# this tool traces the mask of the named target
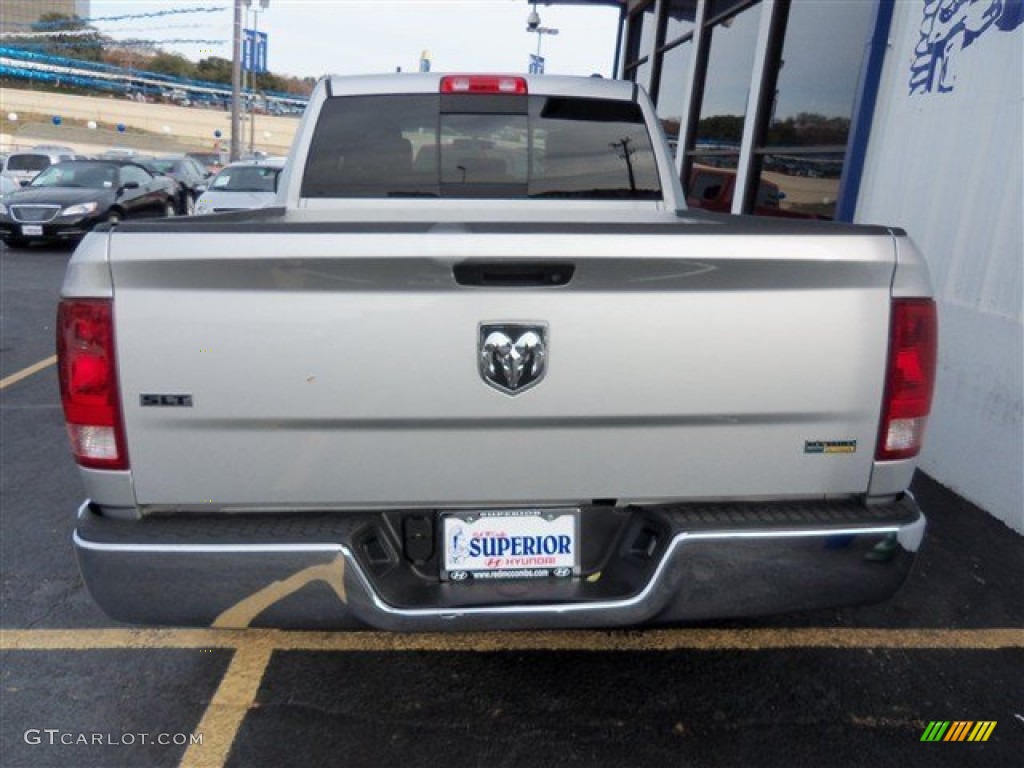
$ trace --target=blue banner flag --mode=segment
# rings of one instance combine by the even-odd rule
[[[267,57],[268,37],[266,33],[245,28],[242,43],[242,67],[244,71],[259,74],[267,73]]]

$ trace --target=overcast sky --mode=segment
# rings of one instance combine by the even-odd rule
[[[354,74],[417,70],[421,51],[429,51],[433,71],[526,71],[529,54],[536,52],[537,35],[526,33],[526,20],[531,8],[525,0],[270,0],[269,10],[259,14],[259,30],[269,33],[269,70],[279,74],[317,77],[325,73]],[[221,44],[168,44],[161,47],[178,52],[193,60],[213,55],[231,59],[232,0],[92,0],[90,11],[96,27],[113,37],[138,37],[156,41],[176,39],[223,39]],[[548,74],[611,75],[618,13],[614,7],[539,6],[543,26],[559,29],[559,35],[543,36],[542,49]],[[190,13],[110,22],[99,20],[104,17],[212,7],[218,12]]]

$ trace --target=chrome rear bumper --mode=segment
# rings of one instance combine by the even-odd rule
[[[657,515],[662,539],[645,564],[617,542],[605,575],[567,582],[442,583],[407,565],[399,554],[392,564],[368,561],[363,548],[379,514],[229,518],[201,521],[180,518],[131,521],[106,519],[87,503],[81,508],[74,544],[85,581],[96,602],[113,618],[129,622],[230,627],[246,626],[423,631],[620,626],[761,615],[884,600],[893,594],[906,579],[924,535],[925,521],[911,495],[884,507],[860,507],[861,514],[828,502],[800,505],[800,514],[777,514],[770,505],[715,505],[668,508],[633,513]]]

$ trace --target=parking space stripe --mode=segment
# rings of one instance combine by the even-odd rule
[[[0,382],[0,390],[4,389],[45,369],[55,364],[57,360],[56,354],[4,378]]]
[[[246,629],[112,629],[0,630],[0,651],[83,651],[113,649],[163,650],[190,649],[200,650],[225,649],[235,653],[194,734],[202,736],[202,744],[191,743],[181,760],[180,768],[220,768],[225,765],[237,734],[256,697],[271,656],[276,651],[309,652],[372,652],[431,651],[446,652],[553,651],[615,652],[620,651],[756,651],[816,648],[838,650],[878,649],[983,651],[1024,648],[1024,629],[1000,628],[967,630],[913,629],[782,628],[738,630],[697,629],[522,632],[439,633],[407,635],[368,631],[343,633]],[[943,726],[942,731],[925,732],[921,741],[957,738]],[[960,722],[954,724],[966,737],[973,723]],[[977,733],[978,740],[985,740],[995,723],[984,735]]]
[[[266,641],[260,641],[240,647],[234,654],[227,670],[194,733],[202,735],[202,744],[192,743],[181,760],[178,768],[218,768],[226,764],[233,743],[245,716],[253,704],[273,649]]]
[[[245,632],[217,631],[202,629],[168,629],[154,630],[119,629],[61,630],[0,630],[0,650],[76,650],[80,651],[114,649],[235,649],[241,645]]]
[[[190,649],[245,649],[253,645],[264,645],[274,650],[356,652],[389,651],[492,652],[514,650],[615,652],[620,651],[729,650],[752,651],[796,648],[942,650],[992,650],[1024,648],[1024,629],[1002,628],[964,630],[924,629],[776,628],[768,629],[698,629],[520,632],[488,632],[405,634],[377,632],[322,632],[245,629],[146,629],[0,630],[0,650]]]

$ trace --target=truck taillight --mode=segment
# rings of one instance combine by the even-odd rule
[[[929,299],[895,299],[892,304],[889,353],[879,441],[876,453],[876,460],[892,460],[909,458],[917,455],[921,449],[925,428],[930,411],[934,387],[937,355],[937,317],[935,302]]]
[[[112,302],[108,299],[72,299],[61,301],[58,310],[57,333],[58,372],[62,403],[73,453],[77,462],[86,467],[109,469],[128,469],[114,351]]]
[[[442,77],[440,83],[440,92],[448,94],[513,94],[522,95],[528,93],[527,82],[524,77],[492,75],[449,75]]]

